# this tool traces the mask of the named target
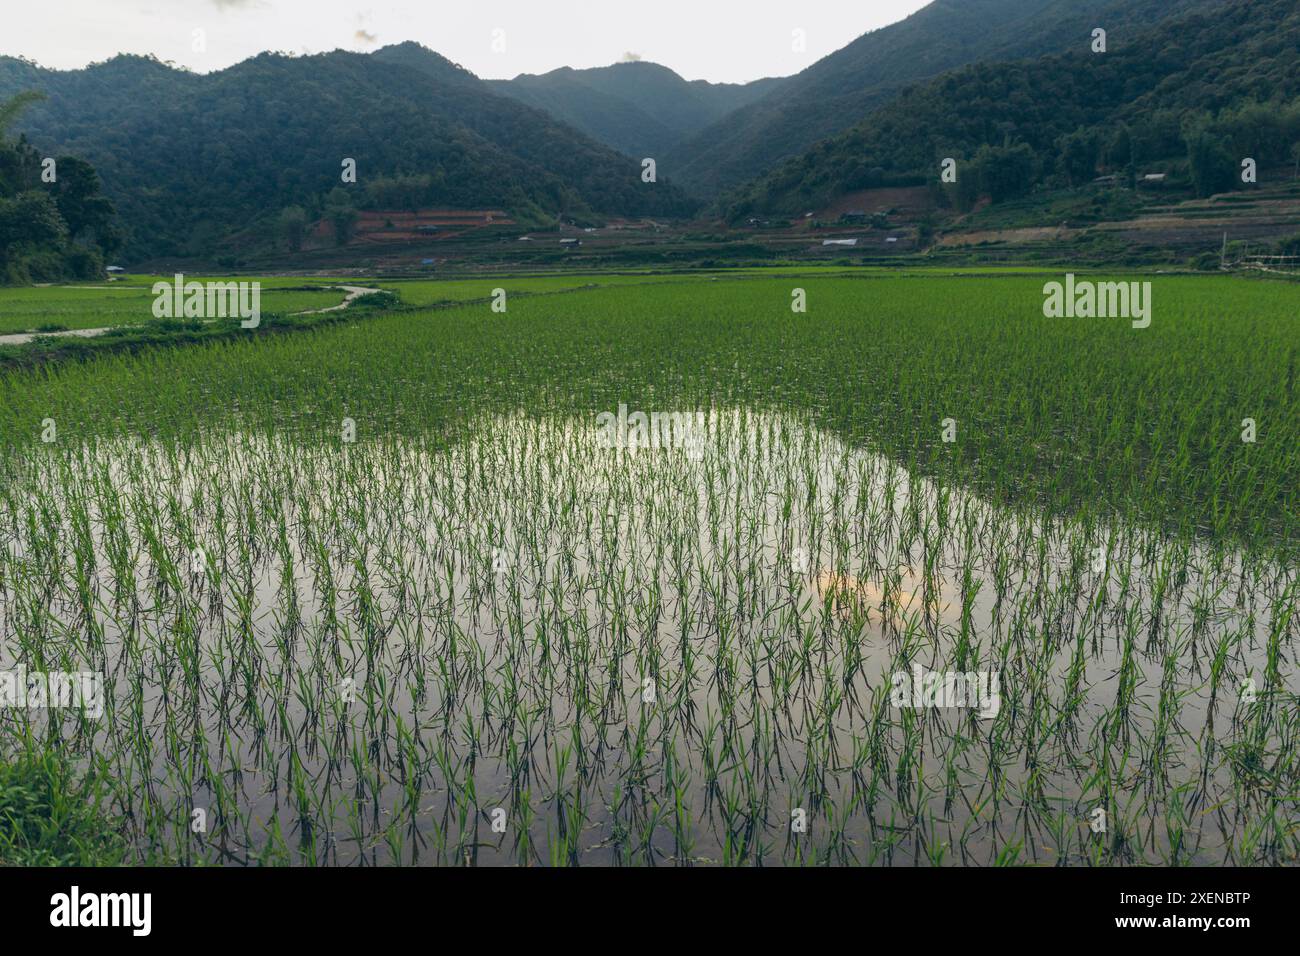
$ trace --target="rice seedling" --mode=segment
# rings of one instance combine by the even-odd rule
[[[1300,475],[1292,288],[1253,281],[1169,277],[1158,286],[1162,309],[1149,329],[1044,320],[1038,279],[807,276],[667,281],[512,298],[505,314],[480,305],[373,316],[299,333],[108,356],[0,377],[0,671],[101,673],[103,712],[0,710],[0,745],[8,759],[25,740],[110,783],[107,803],[131,860],[221,864],[690,865],[1293,863],[1298,860],[1296,473]],[[626,406],[681,414],[691,441],[608,440],[600,416]],[[809,315],[790,315],[790,282],[807,287]],[[1241,441],[1242,418],[1260,423],[1260,441]]]

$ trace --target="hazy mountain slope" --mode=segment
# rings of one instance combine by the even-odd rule
[[[821,143],[729,196],[725,204],[733,216],[757,210],[792,213],[822,206],[839,194],[912,174],[920,181],[935,181],[943,156],[971,160],[982,147],[1020,152],[1003,158],[1020,166],[1021,187],[1057,174],[1087,182],[1107,150],[1128,149],[1127,165],[1161,158],[1188,159],[1188,131],[1218,121],[1222,130],[1209,142],[1215,174],[1230,183],[1243,155],[1255,158],[1261,166],[1287,163],[1294,145],[1300,143],[1300,7],[1292,0],[1232,0],[1135,33],[1103,55],[1085,51],[1029,60],[969,66],[912,88],[853,129]],[[1225,110],[1239,110],[1240,116],[1211,116]]]
[[[132,257],[208,251],[227,234],[294,204],[318,212],[328,192],[339,186],[342,159],[356,158],[360,181],[349,188],[360,194],[369,178],[395,174],[429,175],[431,203],[449,206],[502,208],[528,216],[595,211],[629,215],[686,213],[692,206],[670,182],[641,183],[639,164],[540,111],[496,93],[470,73],[414,43],[368,55],[337,52],[304,58],[265,54],[212,75],[194,75],[139,57],[123,57],[76,72],[47,71],[18,60],[0,58],[0,97],[22,89],[42,89],[50,98],[30,110],[17,125],[39,148],[75,152],[94,163],[121,212]]]
[[[583,131],[609,146],[633,157],[662,155],[663,144],[677,144],[683,138],[681,132],[651,116],[620,96],[591,87],[576,76],[576,71],[565,68],[540,76],[524,75],[508,81],[488,81],[495,89],[524,103],[546,111],[560,120]]]
[[[1122,46],[1130,30],[1197,7],[1221,3],[1225,0],[937,0],[905,20],[863,36],[788,80],[765,96],[714,123],[671,151],[659,167],[697,194],[709,196],[761,174],[820,140],[853,126],[908,85],[975,61],[994,61],[1063,51],[1071,47],[1087,49],[1093,27],[1107,28],[1111,47]]]
[[[785,81],[778,79],[764,79],[745,84],[715,84],[704,81],[687,81],[671,70],[648,62],[633,62],[588,69],[561,68],[541,75],[523,74],[511,80],[487,81],[497,90],[543,110],[599,140],[635,158],[650,156],[660,158],[688,137],[736,109],[768,93]]]

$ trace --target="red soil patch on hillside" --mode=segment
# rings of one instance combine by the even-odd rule
[[[918,219],[933,207],[926,187],[892,187],[857,191],[838,197],[832,204],[817,212],[815,216],[823,221],[834,221],[846,213],[861,212],[868,215],[894,211],[897,218],[906,221]]]
[[[359,210],[351,243],[384,243],[453,238],[479,228],[516,224],[504,211],[487,209],[471,210],[439,209],[404,210]],[[327,218],[313,224],[309,232],[310,240],[320,244],[332,243],[334,239],[334,228]]]

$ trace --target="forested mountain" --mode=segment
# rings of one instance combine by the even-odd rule
[[[696,194],[710,197],[766,172],[823,139],[850,128],[911,84],[970,63],[1006,60],[1087,47],[1092,29],[1107,28],[1112,49],[1122,48],[1133,30],[1190,9],[1218,6],[1227,0],[936,0],[907,19],[865,35],[696,134],[667,155],[660,168]]]
[[[487,82],[415,42],[364,55],[339,51],[305,58],[267,53],[213,74],[197,75],[144,57],[124,56],[77,71],[49,71],[25,60],[0,57],[0,102],[28,90],[45,95],[8,119],[26,139],[5,147],[0,211],[10,235],[1,265],[12,274],[87,268],[120,240],[97,184],[118,207],[127,260],[245,250],[286,238],[297,249],[309,223],[324,217],[342,242],[359,209],[503,209],[524,228],[566,217],[690,215],[699,204],[679,188],[678,175],[706,191],[739,181],[718,205],[728,215],[803,213],[850,191],[881,185],[935,183],[941,158],[957,158],[963,175],[937,198],[964,209],[982,195],[1001,200],[1041,186],[1080,184],[1105,171],[1129,176],[1154,160],[1174,161],[1202,193],[1232,186],[1233,164],[1250,155],[1263,166],[1288,162],[1299,139],[1300,44],[1294,0],[937,0],[902,23],[868,34],[795,77],[736,85],[689,82],[657,64],[633,63]],[[66,158],[71,193],[45,190],[63,222],[44,242],[19,244],[13,224],[24,216],[52,224],[32,192],[33,158]],[[659,182],[643,183],[639,159],[656,157]],[[1089,50],[1095,27],[1107,30],[1107,52]],[[357,182],[340,178],[345,159],[356,160]],[[79,219],[78,204],[95,211],[92,221]]]
[[[630,62],[589,69],[560,68],[542,75],[523,74],[511,80],[488,81],[493,88],[546,111],[604,143],[635,158],[663,156],[690,135],[777,88],[784,79],[768,78],[745,84],[715,84],[704,81],[687,81],[668,68],[648,62]]]
[[[1088,50],[1040,59],[972,65],[910,89],[850,131],[823,142],[728,197],[726,211],[735,218],[756,211],[795,213],[821,206],[845,192],[881,185],[938,182],[942,159],[957,158],[958,178],[946,197],[960,207],[983,195],[996,201],[1026,193],[1040,184],[1075,185],[1091,181],[1102,170],[1132,177],[1157,160],[1181,164],[1202,196],[1240,184],[1240,163],[1253,158],[1262,170],[1300,163],[1300,11],[1295,0],[1234,0],[1151,27],[1098,54]]]
[[[6,131],[38,98],[29,92],[0,102],[0,284],[102,276],[104,254],[114,252],[120,241],[113,206],[100,192],[100,182],[94,169],[82,159],[69,156],[44,156],[23,139],[8,139]]]
[[[409,43],[365,55],[338,51],[309,57],[264,54],[217,73],[196,76],[146,58],[123,56],[79,71],[50,71],[21,60],[0,57],[0,98],[33,89],[48,94],[16,123],[40,149],[76,153],[96,165],[121,213],[131,258],[210,253],[236,230],[271,222],[283,208],[302,209],[310,219],[340,204],[365,204],[368,184],[397,176],[416,192],[411,201],[435,206],[503,208],[525,223],[552,219],[558,214],[682,215],[694,206],[670,181],[642,182],[640,164],[536,109],[497,93],[473,75],[423,47]],[[357,184],[343,184],[340,171],[345,157],[357,160]]]

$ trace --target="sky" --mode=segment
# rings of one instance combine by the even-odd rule
[[[310,54],[342,48],[362,52],[409,40],[417,41],[485,78],[510,78],[521,73],[543,73],[561,66],[592,67],[634,58],[661,63],[687,78],[732,83],[796,73],[864,33],[902,19],[929,3],[925,0],[520,0],[186,0],[6,0],[0,55],[22,56],[51,68],[74,69],[124,53],[151,54],[202,73],[222,69],[266,50]]]

